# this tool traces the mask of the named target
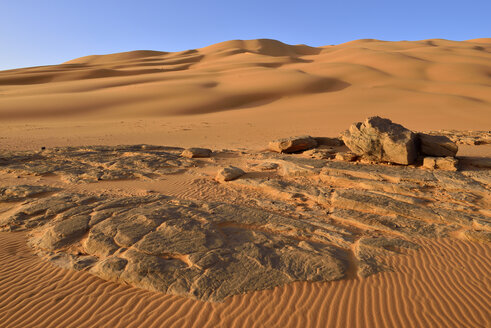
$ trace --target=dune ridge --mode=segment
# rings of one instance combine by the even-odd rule
[[[101,280],[87,273],[69,271],[54,266],[31,253],[25,244],[25,236],[21,233],[0,233],[0,282],[0,306],[4,309],[0,315],[2,327],[163,327],[337,327],[341,326],[358,327],[442,327],[485,327],[491,323],[491,314],[488,307],[491,296],[489,288],[491,268],[488,259],[491,254],[490,245],[453,239],[421,240],[422,248],[412,254],[387,258],[390,263],[400,268],[394,272],[385,272],[371,277],[325,283],[295,283],[269,290],[231,297],[223,303],[206,303],[185,298],[150,292]]]
[[[202,48],[173,53],[154,51],[135,51],[105,55],[86,56],[58,65],[0,71],[0,120],[15,119],[81,116],[88,117],[159,117],[203,114],[250,107],[259,108],[267,115],[279,106],[288,108],[294,106],[278,101],[300,99],[303,104],[309,103],[312,108],[301,110],[318,111],[324,106],[324,110],[333,113],[334,108],[353,107],[371,100],[370,106],[393,106],[392,112],[414,107],[430,110],[428,115],[439,114],[446,109],[451,116],[464,108],[470,116],[481,116],[489,108],[491,77],[490,55],[491,45],[488,38],[458,42],[441,39],[391,42],[368,39],[353,41],[338,45],[314,48],[304,45],[288,45],[276,40],[259,39],[255,40],[232,40]]]

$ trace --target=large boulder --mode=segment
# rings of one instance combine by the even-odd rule
[[[360,122],[354,124],[346,131],[342,133],[342,138],[344,142],[351,151],[359,156],[363,156],[376,161],[385,161],[405,165],[412,164],[416,159],[418,155],[415,134],[401,125],[393,123],[391,120],[376,116],[365,119],[364,123]]]
[[[292,137],[271,141],[269,144],[269,149],[276,152],[283,153],[291,153],[311,149],[317,146],[317,141],[313,138],[309,136],[298,136],[296,137]]]
[[[448,137],[439,135],[432,135],[421,133],[417,134],[420,144],[420,149],[421,153],[428,156],[445,157],[453,157],[457,154],[458,148],[457,144],[452,141]]]

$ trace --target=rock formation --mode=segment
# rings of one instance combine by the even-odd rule
[[[417,133],[420,145],[420,152],[424,155],[428,156],[443,157],[455,157],[458,150],[458,146],[446,136],[435,135],[431,135],[423,133]]]
[[[187,148],[189,149],[185,149],[181,154],[181,156],[189,158],[206,158],[211,156],[212,152],[210,149],[204,148]]]
[[[219,170],[215,178],[217,181],[221,182],[234,180],[240,177],[246,173],[241,169],[233,166],[229,166]]]
[[[383,161],[406,165],[414,163],[418,155],[415,134],[401,125],[393,123],[389,119],[385,119],[375,116],[366,119],[363,123],[359,122],[354,124],[346,131],[342,135],[343,140],[353,153],[378,161]]]
[[[345,277],[354,273],[364,277],[388,269],[384,256],[417,250],[420,238],[458,237],[483,242],[491,241],[491,179],[488,160],[467,158],[460,161],[461,171],[454,171],[457,159],[450,157],[427,157],[424,163],[430,170],[413,167],[330,160],[326,154],[336,154],[335,148],[318,148],[326,157],[315,151],[293,154],[229,151],[215,152],[212,162],[181,157],[183,149],[148,145],[108,147],[103,146],[57,148],[38,152],[0,152],[0,174],[23,175],[22,183],[0,186],[0,231],[28,231],[30,244],[39,255],[62,267],[87,271],[104,279],[122,282],[143,288],[210,301],[220,301],[231,295],[269,288],[295,281],[328,281]],[[178,198],[157,193],[126,195],[114,193],[95,193],[74,183],[97,183],[101,180],[144,179],[160,183],[168,173],[178,174],[199,177],[188,186],[197,193],[184,193]],[[237,168],[247,162],[248,174]],[[222,166],[217,178],[209,174]],[[44,175],[61,178],[41,180]],[[217,184],[214,179],[230,182]]]
[[[276,140],[269,143],[269,149],[281,153],[291,153],[299,151],[307,150],[313,148],[317,146],[317,143],[315,139],[309,136],[299,136],[297,137],[293,137],[281,139]]]

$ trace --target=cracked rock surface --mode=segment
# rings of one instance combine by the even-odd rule
[[[102,278],[148,289],[210,301],[221,301],[229,296],[273,287],[296,281],[326,281],[370,275],[388,269],[383,256],[417,250],[420,238],[464,238],[480,242],[491,242],[491,169],[465,165],[457,172],[433,170],[415,167],[340,161],[303,154],[286,154],[262,152],[214,151],[214,158],[201,161],[181,157],[182,148],[139,145],[135,146],[62,148],[40,152],[1,153],[0,168],[2,175],[31,173],[25,182],[0,186],[0,229],[7,231],[28,231],[30,245],[40,255],[60,266],[75,270],[84,270]],[[140,193],[98,193],[91,189],[77,188],[90,182],[95,187],[107,178],[106,184],[116,183],[113,179],[144,179],[152,186],[166,185],[169,172],[177,179],[191,173],[195,179],[182,184],[186,192],[170,195],[162,192]],[[223,184],[215,181],[216,169],[230,165],[245,170],[245,175]],[[42,174],[48,175],[45,180],[35,180]]]

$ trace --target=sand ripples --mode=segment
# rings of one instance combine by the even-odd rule
[[[491,264],[489,260],[491,253],[489,245],[446,239],[435,241],[421,240],[422,248],[407,256],[396,256],[387,258],[388,264],[397,269],[393,272],[384,272],[365,279],[356,279],[325,283],[295,283],[279,288],[232,297],[223,303],[208,303],[146,291],[101,280],[89,274],[64,270],[42,261],[27,248],[24,235],[17,233],[0,233],[0,326],[7,327],[247,327],[489,327],[491,320],[490,306],[491,300]]]

